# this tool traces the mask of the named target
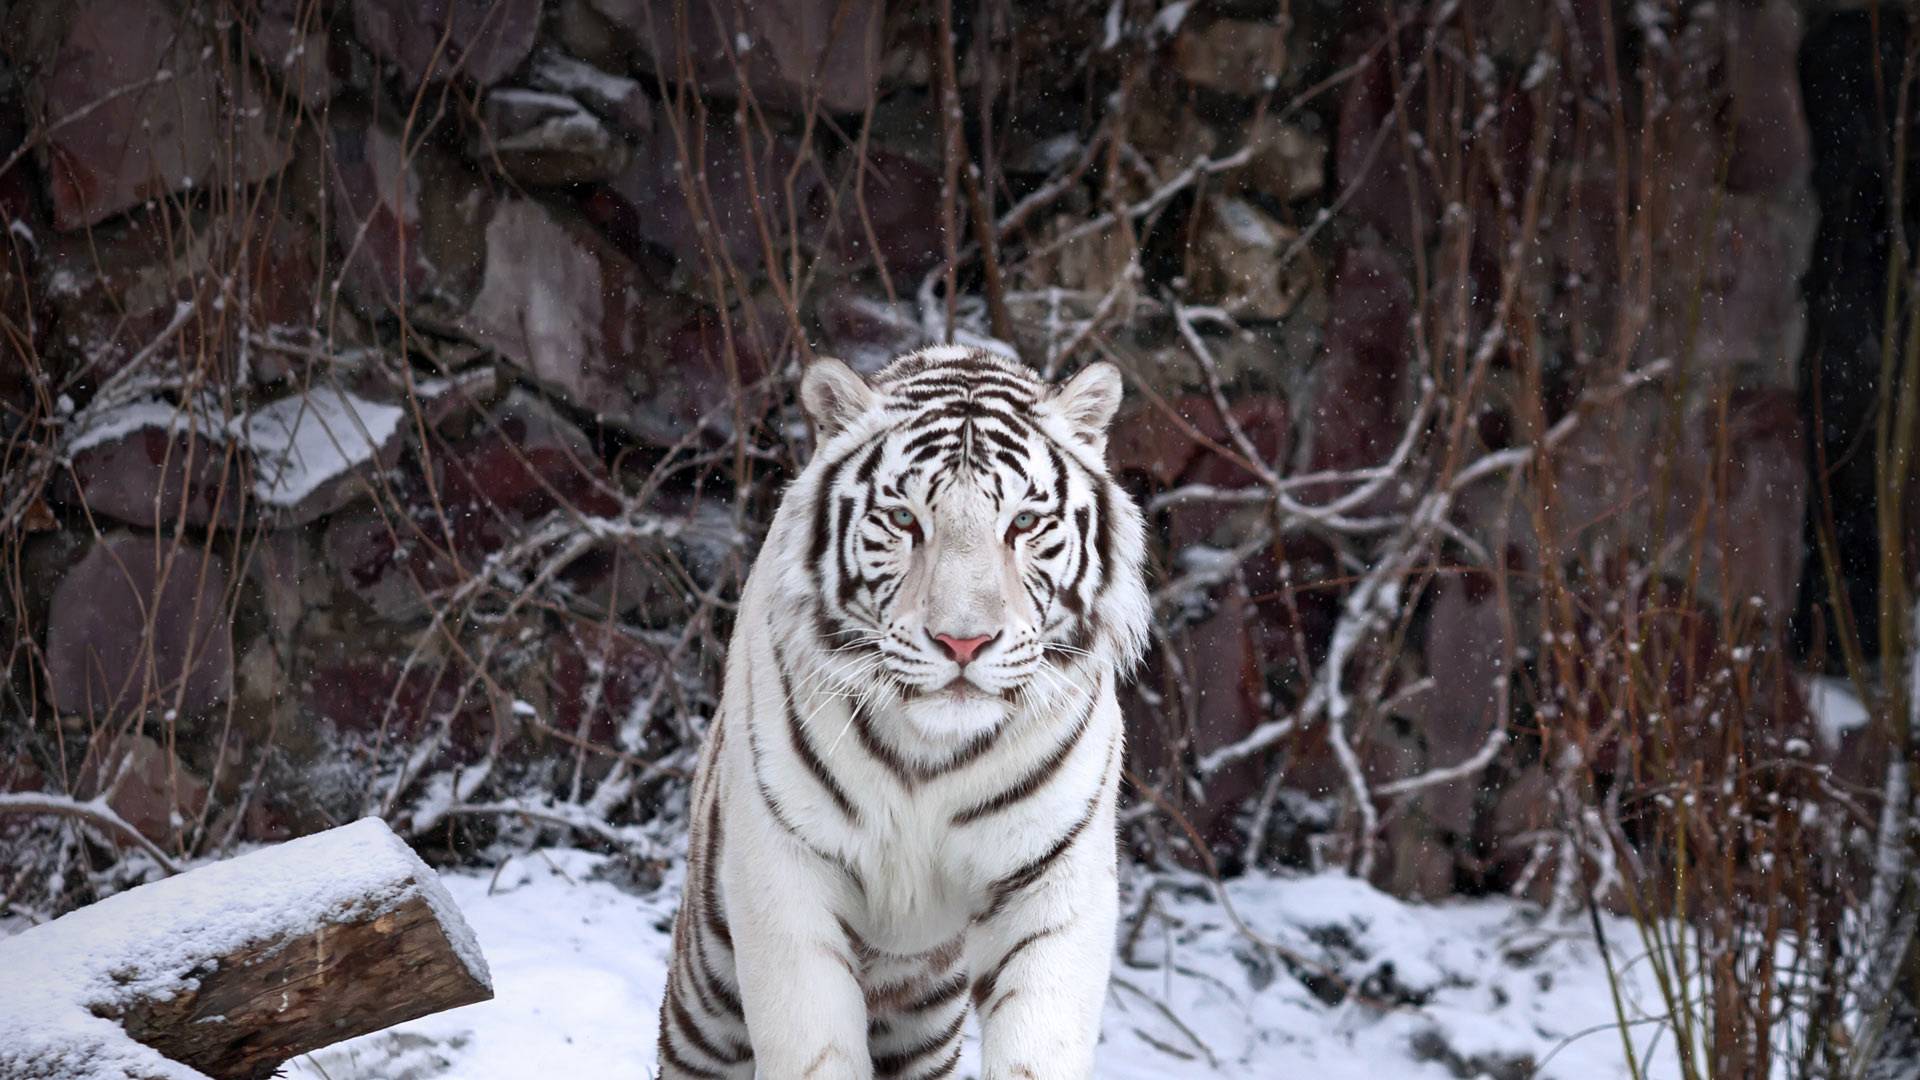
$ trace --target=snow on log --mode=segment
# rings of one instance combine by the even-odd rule
[[[0,1077],[51,1080],[252,1080],[272,1075],[284,1061],[324,1046],[427,1014],[492,998],[490,976],[477,942],[435,874],[379,820],[371,818],[132,889],[10,938],[0,938]]]

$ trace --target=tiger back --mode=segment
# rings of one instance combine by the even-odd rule
[[[942,346],[902,356],[869,380],[834,360],[815,361],[804,375],[800,398],[818,433],[818,451],[786,491],[746,586],[728,653],[723,694],[692,785],[688,871],[661,1017],[659,1052],[662,1077],[783,1080],[947,1077],[956,1069],[967,1011],[978,1013],[987,1079],[1076,1080],[1090,1076],[1112,951],[1117,902],[1115,801],[1124,740],[1115,684],[1136,664],[1148,628],[1141,514],[1104,466],[1106,432],[1122,396],[1118,370],[1096,363],[1055,387],[1016,362],[975,350]]]

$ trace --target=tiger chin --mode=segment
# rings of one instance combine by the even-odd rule
[[[688,870],[661,1016],[659,1074],[668,1080],[929,1080],[955,1073],[967,1014],[978,1017],[986,1080],[1083,1080],[1091,1075],[1116,926],[1116,801],[1124,738],[1115,685],[1138,663],[1148,624],[1142,515],[1105,466],[1106,437],[1123,389],[1117,369],[1097,363],[1055,386],[1016,362],[976,350],[944,346],[901,356],[869,379],[830,359],[809,365],[799,398],[817,433],[817,452],[786,491],[745,588],[728,655],[723,692],[691,789]]]

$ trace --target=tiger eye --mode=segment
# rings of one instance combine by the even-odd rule
[[[895,527],[905,530],[917,530],[917,520],[910,510],[903,508],[896,508],[888,512],[888,519]]]

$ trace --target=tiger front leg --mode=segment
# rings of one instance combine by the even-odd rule
[[[1034,884],[976,927],[969,949],[974,974],[973,997],[982,1032],[983,1080],[1090,1080],[1110,971],[1118,907],[1113,818],[1109,811],[1066,857],[1073,860]]]
[[[842,885],[826,862],[765,822],[741,815],[729,821],[730,847],[721,867],[741,994],[758,1080],[873,1080],[867,1041],[868,1016],[853,951],[832,905]]]

